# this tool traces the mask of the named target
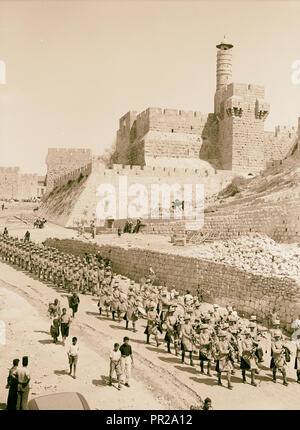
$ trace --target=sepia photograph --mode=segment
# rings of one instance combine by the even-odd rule
[[[134,428],[150,425],[197,425],[217,412],[300,411],[300,1],[262,0],[0,0],[0,420],[10,411],[82,411],[80,417],[88,417],[94,410],[103,425],[125,425]]]

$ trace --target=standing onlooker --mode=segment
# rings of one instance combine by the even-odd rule
[[[125,386],[129,387],[129,381],[131,373],[131,365],[133,365],[133,358],[131,345],[129,345],[129,338],[124,336],[123,343],[120,348],[121,356],[121,361],[122,373],[124,377],[125,375]]]
[[[17,402],[16,409],[19,410],[25,410],[27,409],[27,405],[30,387],[29,388],[30,376],[27,369],[28,363],[28,358],[29,357],[25,356],[22,359],[22,367],[17,369],[16,374],[18,380],[17,397]]]
[[[79,296],[74,292],[70,299],[69,303],[70,307],[72,310],[72,315],[74,319],[75,315],[75,314],[78,310],[78,306],[80,302]]]
[[[61,327],[61,333],[62,337],[63,345],[65,345],[65,341],[66,339],[69,335],[69,328],[71,320],[70,316],[67,313],[66,307],[62,309],[62,314],[60,319]]]
[[[69,349],[68,354],[70,369],[70,370],[69,374],[72,375],[72,367],[74,370],[73,378],[76,379],[76,372],[77,364],[78,360],[79,346],[77,342],[77,337],[73,337],[72,339],[72,343]]]
[[[295,342],[296,346],[296,353],[294,369],[296,370],[297,378],[297,383],[299,383],[300,385],[300,335],[297,335],[297,341]]]
[[[9,390],[7,402],[7,410],[16,410],[17,401],[18,393],[18,379],[16,374],[18,369],[19,359],[14,359],[13,362],[13,367],[9,370],[9,374],[7,380],[7,387]]]
[[[57,343],[60,332],[60,318],[56,313],[51,319],[50,333],[52,337],[55,344]]]
[[[121,364],[121,353],[119,349],[119,343],[115,343],[113,351],[110,354],[110,363],[109,382],[110,387],[112,384],[112,376],[114,371],[116,372],[118,383],[118,390],[121,390],[120,379],[122,373]]]
[[[211,399],[207,397],[204,401],[204,404],[202,409],[205,410],[213,410],[212,403]]]

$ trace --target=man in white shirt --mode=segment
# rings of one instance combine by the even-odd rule
[[[72,369],[74,365],[74,373],[73,378],[76,379],[76,369],[78,360],[79,346],[77,342],[77,338],[75,337],[72,338],[72,343],[67,354],[68,354],[70,369],[70,370],[69,374],[72,375]]]
[[[118,390],[122,389],[121,388],[120,379],[122,373],[121,364],[121,353],[119,349],[119,344],[115,342],[113,351],[110,354],[110,363],[109,382],[110,387],[112,384],[112,376],[114,371],[116,372],[118,383]]]

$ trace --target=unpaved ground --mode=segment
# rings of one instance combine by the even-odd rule
[[[215,409],[299,409],[300,385],[295,383],[295,373],[291,361],[288,373],[291,384],[285,388],[280,382],[276,385],[272,383],[270,369],[264,369],[258,379],[262,382],[258,388],[242,384],[239,369],[233,378],[234,390],[230,391],[216,385],[216,377],[211,378],[199,374],[198,360],[195,367],[180,363],[179,357],[167,354],[163,344],[158,349],[153,345],[146,345],[144,332],[145,320],[139,320],[137,326],[139,332],[125,331],[123,322],[119,323],[98,315],[95,298],[81,295],[79,311],[71,327],[70,334],[78,337],[81,348],[78,366],[78,377],[75,381],[67,374],[68,366],[66,351],[62,345],[53,345],[49,334],[49,322],[46,314],[48,302],[57,296],[66,307],[67,302],[66,293],[30,277],[26,274],[0,262],[0,297],[1,301],[0,318],[5,321],[7,328],[7,345],[1,348],[0,393],[0,404],[6,403],[7,391],[4,387],[8,369],[13,358],[29,355],[31,367],[32,381],[31,397],[60,391],[78,391],[84,395],[92,408],[103,409],[186,409],[192,404],[196,404],[199,398],[211,397]],[[113,387],[107,387],[105,379],[108,373],[108,354],[115,340],[121,342],[124,335],[129,335],[134,353],[135,361],[130,388],[123,387],[120,393]],[[262,366],[268,366],[270,357],[268,353]]]

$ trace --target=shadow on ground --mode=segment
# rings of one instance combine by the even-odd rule
[[[92,381],[93,385],[98,386],[107,386],[109,382],[109,378],[107,376],[103,375],[101,375],[101,379],[99,380],[97,380],[93,379]]]
[[[64,369],[65,370],[54,370],[54,374],[59,375],[57,376],[63,375],[67,375],[71,376],[69,373],[69,371]]]

